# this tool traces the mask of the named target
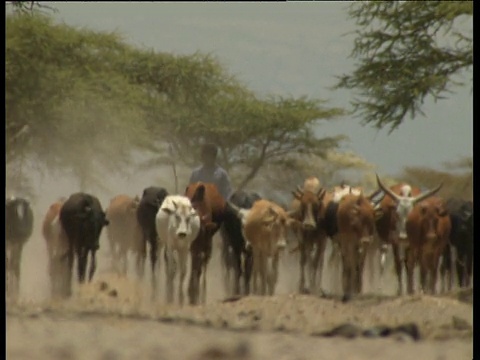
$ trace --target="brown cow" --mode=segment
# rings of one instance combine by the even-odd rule
[[[406,229],[406,222],[409,214],[415,205],[439,191],[442,185],[441,183],[437,188],[422,193],[418,187],[414,187],[406,183],[400,183],[388,188],[382,183],[377,174],[377,182],[379,187],[384,191],[386,195],[379,204],[383,215],[376,223],[376,229],[379,237],[383,244],[391,244],[394,256],[395,267],[398,283],[398,295],[403,294],[402,268],[405,263],[405,251],[408,244]]]
[[[113,268],[121,274],[125,276],[127,274],[128,262],[128,251],[133,252],[137,258],[137,274],[141,276],[139,268],[141,262],[143,240],[142,235],[142,230],[137,218],[137,211],[140,199],[137,195],[135,198],[122,194],[112,198],[106,212],[106,216],[110,223],[107,229],[107,237],[109,242]]]
[[[354,187],[343,183],[339,186],[335,186],[332,190],[327,192],[324,198],[324,204],[322,218],[324,222],[324,228],[328,236],[331,239],[332,249],[329,260],[329,267],[337,269],[337,274],[333,273],[333,283],[340,284],[341,280],[336,278],[340,271],[341,259],[341,251],[340,244],[337,240],[338,226],[337,214],[339,202],[347,195],[354,195],[359,196],[363,194],[363,189],[360,187]],[[369,268],[370,281],[373,285],[374,277],[374,268],[377,251],[380,249],[375,232],[373,238],[366,247],[366,251],[365,260]],[[378,189],[367,196],[364,195],[374,208],[375,218],[379,217],[381,212],[377,207],[378,200],[374,201],[374,198],[382,191]]]
[[[291,218],[287,212],[280,206],[268,200],[262,199],[255,202],[251,209],[241,209],[230,203],[229,204],[236,212],[239,217],[242,221],[244,234],[247,241],[247,246],[252,249],[253,259],[253,293],[263,295],[273,295],[278,277],[278,264],[280,252],[287,246],[286,237],[288,227],[298,227],[302,225],[298,220]],[[260,291],[258,291],[258,278],[260,278]]]
[[[68,265],[68,254],[69,246],[68,239],[59,220],[60,211],[66,199],[65,198],[61,198],[50,206],[44,218],[42,226],[42,234],[46,242],[48,255],[48,273],[50,278],[51,294],[54,297],[58,296],[65,297],[69,295],[70,283],[70,277],[67,276],[69,272]]]
[[[295,207],[293,216],[303,224],[299,230],[299,243],[298,247],[300,251],[300,269],[299,292],[304,293],[310,292],[313,293],[317,291],[317,271],[318,273],[318,287],[321,291],[321,284],[325,249],[326,247],[327,237],[320,220],[320,215],[324,206],[322,202],[326,192],[324,188],[318,188],[319,182],[317,178],[309,177],[305,182],[303,190],[299,188],[291,193],[298,202],[298,205],[294,204]],[[307,265],[307,269],[309,276],[309,288],[305,288],[305,265]],[[309,181],[316,186],[309,187]]]
[[[224,219],[226,208],[226,201],[219,192],[215,184],[209,183],[196,182],[188,185],[185,191],[185,195],[190,199],[193,207],[199,215],[201,220],[201,226],[199,234],[190,246],[191,260],[191,271],[188,290],[189,300],[190,304],[198,304],[200,296],[202,304],[206,302],[206,276],[207,266],[211,257],[212,247],[212,239],[214,235],[220,227]],[[200,295],[200,277],[202,277],[202,291]]]
[[[438,269],[440,258],[449,241],[451,226],[451,221],[443,201],[437,197],[432,197],[417,204],[410,213],[407,220],[406,228],[409,244],[409,248],[406,255],[407,257],[406,265],[407,271],[407,290],[409,294],[413,294],[414,289],[413,278],[413,274],[415,263],[419,261],[420,267],[420,282],[422,290],[431,294],[435,294]],[[427,286],[427,276],[429,281]]]
[[[370,244],[373,240],[375,221],[375,211],[369,198],[363,195],[345,194],[338,204],[337,219],[338,233],[334,235],[335,241],[338,241],[342,258],[342,285],[345,298],[362,292],[362,283],[363,271],[367,249]]]

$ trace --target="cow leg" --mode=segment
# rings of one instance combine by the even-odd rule
[[[77,253],[78,264],[77,262],[78,279],[79,283],[84,283],[85,279],[86,268],[87,262],[87,252],[85,248],[79,246],[76,251]]]
[[[14,288],[12,293],[15,299],[19,294],[20,288],[20,279],[21,259],[23,247],[23,242],[18,239],[18,241],[14,244],[12,254],[12,268],[14,276],[13,280],[13,284],[12,284]]]
[[[447,245],[444,250],[443,254],[442,255],[442,260],[440,264],[440,268],[441,288],[441,292],[444,293],[447,289],[447,287],[449,291],[451,287],[451,283],[449,284],[447,283],[451,282],[451,268],[449,265],[451,262],[451,250],[450,245]],[[448,281],[446,278],[448,273]]]
[[[357,294],[361,294],[363,290],[363,277],[365,265],[367,254],[369,244],[365,244],[365,245],[361,243],[357,252],[358,256],[357,259],[355,273],[356,271],[355,278],[356,278],[355,285],[355,293]]]
[[[245,295],[249,295],[250,293],[250,285],[252,272],[253,264],[253,255],[251,251],[252,250],[245,250],[244,255],[243,253],[244,259],[244,291]]]
[[[260,264],[261,259],[260,258],[260,254],[256,251],[254,251],[253,254],[253,294],[257,295],[259,294],[258,285],[259,278]]]
[[[407,293],[411,295],[412,294],[414,293],[414,278],[415,260],[417,256],[417,252],[413,247],[412,249],[411,247],[406,249],[405,256],[406,257],[405,262],[407,281]]]
[[[201,269],[201,258],[199,254],[195,251],[191,251],[191,270],[188,289],[188,293],[190,305],[196,305],[198,301],[198,294],[199,284]]]
[[[206,304],[207,292],[206,280],[207,278],[207,272],[208,260],[206,259],[204,259],[202,267],[202,271],[203,270],[201,275],[202,277],[202,283],[201,302],[202,304]]]
[[[432,295],[436,294],[436,285],[438,276],[439,254],[432,254],[429,263],[430,281],[429,286],[429,290]]]
[[[301,293],[305,293],[305,267],[307,259],[307,251],[306,247],[304,243],[300,243],[300,271],[299,292]]]
[[[158,255],[158,244],[155,237],[150,237],[150,251],[151,273],[151,278],[152,296],[152,300],[156,299],[157,287],[156,269],[157,265]]]
[[[179,285],[178,283],[179,289],[178,296],[180,305],[182,305],[183,307],[184,301],[184,281],[186,276],[187,270],[188,249],[183,249],[178,252],[179,266],[180,272]]]
[[[231,289],[231,262],[230,264],[231,259],[230,252],[231,252],[231,248],[222,235],[222,265],[224,273],[224,285],[225,291],[227,295],[228,296],[232,294]]]
[[[270,269],[270,278],[269,291],[269,295],[274,295],[276,286],[278,279],[278,274],[279,254],[277,253],[271,258]]]
[[[267,292],[267,265],[267,259],[265,255],[264,254],[260,254],[259,258],[260,286],[260,295],[265,296]]]
[[[96,250],[91,250],[91,259],[89,275],[89,281],[90,283],[96,270]],[[88,254],[88,252],[85,253]]]
[[[241,291],[240,290],[240,283],[242,275],[242,253],[241,249],[237,248],[236,249],[232,249],[232,254],[231,254],[233,258],[231,259],[234,265],[234,275],[235,273],[234,285],[233,294],[235,295],[239,295]]]
[[[63,290],[63,294],[67,297],[71,296],[73,291],[72,287],[73,271],[74,259],[75,251],[74,247],[70,244],[69,245],[67,256],[67,272],[64,278],[65,281],[63,283],[64,286],[62,290]]]
[[[400,247],[396,244],[392,245],[392,246],[394,258],[394,262],[395,268],[398,284],[397,295],[400,296],[402,295],[403,291],[402,270],[403,272],[403,259],[400,259],[399,248]]]
[[[173,251],[168,245],[165,249],[165,258],[166,280],[166,302],[170,305],[173,301],[174,284],[175,270],[175,260]]]
[[[147,248],[148,236],[144,233],[142,242],[141,243],[140,248],[137,255],[137,274],[140,279],[143,279],[145,270],[145,265],[147,254]]]

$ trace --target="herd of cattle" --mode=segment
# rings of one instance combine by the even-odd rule
[[[88,282],[94,277],[100,234],[105,226],[115,269],[126,275],[128,253],[135,254],[137,276],[143,277],[148,248],[151,269],[152,297],[156,296],[161,249],[164,257],[166,280],[166,301],[174,302],[176,275],[179,304],[184,304],[184,283],[190,258],[190,276],[188,284],[188,299],[190,304],[205,303],[207,270],[212,253],[212,238],[218,231],[222,239],[222,259],[227,279],[234,278],[231,282],[232,294],[274,294],[279,272],[279,260],[293,237],[296,244],[289,252],[299,252],[300,266],[299,292],[319,293],[323,290],[321,282],[326,246],[329,240],[341,259],[343,295],[347,298],[362,292],[363,270],[367,256],[376,256],[383,271],[386,251],[392,247],[399,294],[403,294],[402,271],[406,270],[408,294],[414,293],[414,267],[419,266],[421,292],[435,293],[438,273],[440,269],[442,290],[450,290],[453,282],[452,275],[455,266],[460,288],[470,286],[473,262],[473,202],[454,198],[445,200],[435,195],[442,185],[422,193],[419,188],[402,183],[387,188],[377,176],[378,190],[368,196],[359,188],[343,184],[330,190],[323,188],[317,177],[310,177],[293,191],[292,203],[287,209],[252,192],[237,191],[227,200],[222,197],[214,184],[200,182],[189,185],[183,195],[169,193],[162,187],[147,187],[141,198],[118,194],[104,211],[97,197],[84,193],[76,193],[55,202],[49,207],[43,220],[42,232],[47,245],[52,296],[69,297],[72,292],[73,265],[76,259],[78,282],[85,282],[89,254]],[[33,213],[26,199],[10,197],[6,201],[6,271],[18,289],[22,248],[31,235],[33,227]]]

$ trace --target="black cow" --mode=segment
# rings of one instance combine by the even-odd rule
[[[152,276],[152,287],[153,291],[152,296],[155,296],[156,282],[156,277],[155,270],[159,251],[158,246],[158,238],[155,219],[158,211],[168,193],[167,190],[161,187],[152,187],[144,188],[143,194],[137,209],[137,216],[138,222],[142,230],[143,241],[140,255],[137,259],[137,273],[143,279],[145,263],[147,252],[147,243],[149,244]]]
[[[7,290],[12,290],[15,296],[19,288],[21,259],[23,247],[33,233],[33,212],[29,203],[26,199],[15,197],[6,198],[5,229],[5,240],[6,262],[6,273],[10,278],[13,274],[11,285],[15,288]]]
[[[92,280],[96,267],[96,252],[99,248],[99,239],[103,227],[109,224],[98,198],[92,195],[83,192],[79,192],[71,195],[65,202],[60,211],[59,218],[62,226],[68,239],[68,264],[69,272],[68,277],[67,294],[71,295],[71,281],[74,258],[76,255],[78,268],[77,272],[79,283],[84,283],[88,256],[90,252],[91,258],[88,281]]]
[[[448,273],[447,287],[450,291],[452,283],[451,275],[453,271],[452,255],[451,254],[452,247],[456,249],[456,255],[455,264],[457,272],[458,284],[459,287],[470,287],[471,281],[473,262],[473,202],[464,200],[457,198],[451,198],[446,202],[446,206],[449,212],[451,222],[450,243],[445,249],[440,270],[441,274],[443,291],[445,288],[445,275]]]
[[[240,295],[240,280],[243,274],[244,286],[244,294],[248,295],[250,291],[249,287],[253,261],[251,249],[246,249],[246,243],[243,235],[241,222],[235,212],[231,209],[227,202],[227,209],[225,215],[225,219],[220,230],[223,241],[222,255],[222,259],[226,274],[227,290],[229,287],[230,277],[230,273],[233,269],[234,277],[234,284],[233,295]],[[261,199],[260,195],[254,192],[248,192],[240,190],[234,192],[230,198],[230,202],[241,208],[247,209],[251,208],[254,202]]]

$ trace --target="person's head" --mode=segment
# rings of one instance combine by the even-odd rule
[[[204,165],[210,165],[210,166],[215,164],[218,151],[218,149],[216,145],[211,143],[207,143],[202,146],[201,153],[201,160]]]

